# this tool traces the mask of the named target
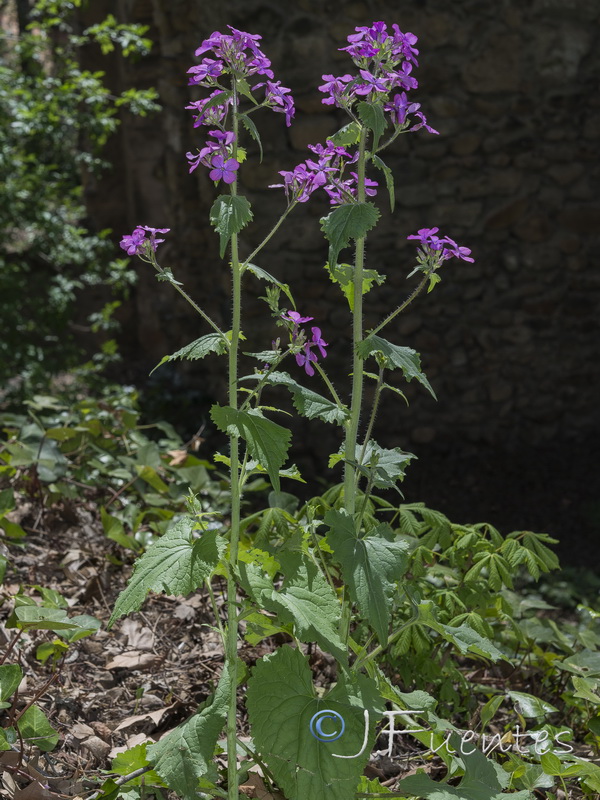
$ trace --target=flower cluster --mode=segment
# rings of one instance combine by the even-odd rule
[[[131,235],[124,235],[120,243],[120,247],[126,251],[128,255],[135,255],[148,256],[150,251],[155,252],[159,244],[165,241],[164,239],[156,238],[156,234],[161,234],[168,233],[171,229],[159,229],[146,226],[137,226],[133,231]]]
[[[470,255],[471,251],[469,248],[459,245],[449,237],[438,237],[439,227],[432,228],[422,228],[415,234],[407,237],[408,240],[417,240],[420,244],[422,257],[428,263],[433,262],[438,266],[444,261],[454,257],[470,262],[474,262],[474,260]]]
[[[210,169],[210,178],[216,182],[233,183],[240,163],[236,158],[236,141],[233,132],[227,130],[227,119],[232,103],[238,101],[239,93],[253,97],[252,92],[259,89],[264,89],[264,99],[246,113],[250,113],[260,107],[266,107],[278,113],[284,113],[288,127],[295,113],[294,103],[289,90],[274,79],[271,63],[259,47],[260,36],[247,33],[228,26],[231,34],[212,33],[195,52],[195,56],[203,56],[201,63],[188,69],[189,85],[201,87],[212,90],[208,97],[191,103],[185,108],[194,112],[194,127],[205,126],[213,128],[208,134],[218,141],[208,140],[205,146],[196,153],[186,153],[191,173],[201,164]],[[233,82],[244,81],[243,87],[237,95],[221,83],[221,79],[229,75]],[[264,76],[265,80],[250,86],[247,80],[253,76]]]
[[[310,339],[306,339],[306,333],[300,329],[300,325],[313,320],[314,318],[301,316],[298,312],[292,311],[282,313],[282,319],[291,323],[291,337],[292,343],[301,345],[301,349],[295,355],[297,365],[303,367],[309,376],[313,376],[315,372],[313,365],[318,361],[319,356],[314,350],[315,347],[319,352],[321,358],[325,358],[327,355],[325,348],[329,345],[323,339],[321,335],[321,329],[317,327],[311,327],[311,331],[312,335]]]
[[[327,96],[321,101],[328,105],[333,105],[350,111],[355,102],[362,99],[382,104],[384,110],[388,112],[395,129],[412,132],[424,127],[433,134],[439,133],[428,125],[418,103],[412,103],[407,100],[406,92],[417,87],[419,82],[411,75],[414,66],[418,66],[417,56],[419,51],[415,47],[418,38],[412,33],[403,33],[396,24],[392,25],[392,33],[388,32],[386,22],[375,22],[370,26],[355,27],[356,33],[348,36],[349,45],[339,49],[348,52],[358,69],[358,76],[348,74],[338,77],[328,74],[322,76],[324,83],[318,89]],[[392,96],[395,89],[400,91]]]
[[[315,154],[316,158],[308,159],[291,171],[279,171],[285,181],[281,184],[272,184],[270,188],[283,187],[289,202],[306,202],[315,189],[322,188],[328,194],[331,204],[336,205],[357,201],[358,174],[350,170],[349,175],[344,175],[345,167],[356,162],[358,158],[358,152],[351,154],[346,148],[339,146],[328,140],[326,144],[308,145],[309,149]],[[365,177],[365,193],[369,196],[375,195],[378,183]]]

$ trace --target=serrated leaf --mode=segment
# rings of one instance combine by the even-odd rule
[[[333,142],[336,146],[347,147],[357,144],[359,142],[361,129],[359,124],[353,121],[342,127],[341,129],[331,136],[327,137],[327,140]]]
[[[163,364],[178,359],[196,360],[201,359],[210,353],[225,354],[228,349],[228,343],[220,334],[214,333],[203,336],[170,355],[164,356],[158,364],[154,368],[150,374],[151,374]]]
[[[396,583],[406,571],[408,545],[404,542],[394,540],[391,530],[386,524],[378,525],[365,536],[361,538],[356,530],[352,518],[343,512],[331,510],[325,514],[324,521],[331,529],[327,535],[327,541],[333,551],[335,560],[340,564],[344,580],[349,589],[351,598],[357,604],[362,615],[367,619],[382,643],[387,641],[389,627],[391,606]]]
[[[215,201],[210,210],[210,221],[220,237],[220,257],[224,256],[225,250],[233,234],[238,234],[253,217],[249,201],[245,197],[238,195],[221,195]]]
[[[358,355],[365,360],[370,354],[379,353],[384,357],[387,368],[400,368],[407,381],[415,379],[423,385],[435,399],[435,394],[425,375],[421,370],[419,354],[411,348],[395,345],[376,335],[370,335],[357,345]]]
[[[304,387],[293,379],[287,372],[272,372],[265,382],[271,385],[281,385],[286,387],[293,396],[293,404],[298,412],[309,419],[317,418],[327,422],[343,425],[348,417],[348,410],[339,408],[334,402],[312,390]]]
[[[333,267],[327,262],[325,266],[332,281],[339,284],[349,304],[350,310],[354,311],[354,268],[349,264],[337,264]],[[372,269],[363,269],[362,294],[367,294],[374,284],[380,285],[385,282],[385,276]]]
[[[39,748],[43,752],[48,752],[54,749],[59,740],[59,735],[54,729],[41,709],[36,705],[31,705],[18,720],[17,725],[22,738],[25,743],[31,746]]]
[[[364,453],[358,463],[358,469],[369,477],[374,487],[379,488],[394,488],[397,482],[403,480],[408,465],[415,456],[398,448],[389,449],[380,447],[372,438],[368,443]]]
[[[276,613],[282,624],[293,622],[296,636],[301,641],[307,643],[315,641],[323,651],[332,653],[342,664],[347,661],[346,649],[337,631],[340,620],[340,604],[334,592],[314,562],[300,553],[284,552],[278,554],[284,579],[280,590],[276,591],[270,578],[252,564],[240,564],[240,574],[244,587],[260,606],[266,610]]]
[[[379,156],[373,154],[371,157],[374,165],[383,172],[384,177],[389,196],[390,204],[390,209],[393,213],[395,205],[395,191],[393,175],[392,171]],[[439,278],[436,273],[431,273],[434,275]]]
[[[258,130],[250,117],[245,114],[239,114],[238,118],[258,145],[259,149],[259,162],[262,163],[263,157],[263,152],[261,139]]]
[[[216,743],[225,724],[230,693],[232,689],[228,671],[223,671],[213,697],[201,706],[198,712],[159,741],[147,748],[147,757],[157,773],[174,792],[185,798],[195,797],[199,779],[207,773],[213,759]]]
[[[211,409],[211,417],[216,426],[222,431],[243,438],[246,442],[251,456],[258,461],[260,465],[266,469],[273,487],[276,491],[280,490],[279,470],[287,458],[291,435],[290,431],[274,422],[255,413],[244,412],[233,408],[214,405]]]
[[[382,134],[387,126],[387,122],[381,105],[364,101],[360,101],[357,106],[358,114],[361,121],[364,125],[372,131],[373,135],[372,152],[376,152]]]
[[[336,264],[340,250],[348,245],[351,239],[355,240],[364,237],[368,231],[374,227],[380,217],[380,213],[374,204],[368,202],[345,204],[335,209],[328,215],[321,219],[321,228],[330,244],[328,264]]]
[[[307,659],[299,650],[285,646],[257,663],[248,682],[247,705],[254,744],[288,800],[347,800],[354,795],[374,739],[374,722],[383,715],[383,705],[372,680],[363,675],[355,676],[353,680],[341,673],[333,690],[320,698],[316,695]],[[345,724],[344,733],[335,741],[320,741],[311,734],[310,725],[314,715],[320,712],[335,712]],[[363,709],[369,709],[368,737],[365,743],[365,718]],[[332,733],[334,729],[324,728],[333,724],[331,719],[323,721],[323,732]],[[356,757],[339,758],[335,755],[352,756]]]
[[[260,279],[264,280],[277,286],[287,297],[295,310],[296,306],[290,289],[288,284],[285,284],[279,281],[267,271],[251,263],[247,263],[245,269],[249,270],[250,272]]]
[[[126,588],[119,595],[109,622],[109,628],[119,617],[140,609],[149,591],[162,592],[171,595],[188,594],[200,586],[209,577],[221,558],[225,549],[225,542],[215,531],[205,532],[198,538],[194,538],[193,533],[196,523],[191,517],[185,517],[171,524],[163,536],[157,541],[136,561],[133,573]]]

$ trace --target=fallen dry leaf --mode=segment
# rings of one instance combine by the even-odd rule
[[[246,781],[239,788],[240,792],[250,798],[257,800],[285,800],[284,796],[278,792],[273,793],[268,790],[261,776],[254,772],[250,772]]]
[[[150,653],[142,653],[137,650],[132,652],[126,652],[119,655],[106,664],[105,669],[109,670],[121,668],[122,669],[128,669],[147,670],[152,669],[162,662],[162,657],[156,654]]]
[[[153,711],[146,712],[141,714],[130,716],[121,721],[114,731],[118,731],[126,729],[139,722],[150,720],[156,725],[160,723],[163,717],[173,706],[169,706]]]
[[[143,627],[138,621],[131,619],[126,619],[121,626],[121,631],[127,638],[127,646],[135,650],[152,650],[154,646],[154,636],[151,630],[147,627]]]

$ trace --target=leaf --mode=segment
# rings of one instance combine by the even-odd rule
[[[480,634],[468,625],[452,626],[442,624],[437,621],[431,601],[419,603],[419,615],[418,622],[429,627],[437,632],[445,639],[454,645],[462,654],[471,653],[485,657],[495,662],[501,660],[507,660],[505,655],[488,639]]]
[[[203,336],[170,355],[164,356],[158,364],[154,368],[150,374],[151,374],[163,364],[178,359],[196,360],[201,359],[210,353],[225,354],[228,350],[228,344],[220,334],[212,333]]]
[[[379,156],[372,154],[371,158],[374,165],[383,172],[389,196],[390,204],[390,209],[393,213],[395,205],[395,191],[393,175],[392,171]],[[432,277],[434,274],[439,280],[439,276],[435,273],[432,273]]]
[[[341,129],[331,136],[327,137],[327,140],[333,142],[336,146],[346,147],[358,144],[360,137],[361,128],[358,123],[353,121],[342,127]]]
[[[486,728],[491,720],[493,719],[498,709],[502,704],[505,698],[503,694],[500,694],[493,697],[488,701],[485,704],[480,711],[480,721],[482,730]]]
[[[364,359],[374,353],[379,353],[384,357],[386,368],[400,368],[407,381],[415,379],[423,385],[435,399],[435,394],[425,375],[421,370],[419,353],[410,348],[395,345],[376,335],[370,335],[357,345],[357,354]]]
[[[46,716],[40,708],[36,705],[31,705],[24,713],[17,722],[17,726],[21,735],[25,743],[31,746],[35,746],[44,752],[48,752],[54,749],[59,740],[59,735],[50,724]]]
[[[354,795],[374,739],[373,723],[383,715],[383,706],[373,681],[362,674],[352,680],[342,672],[334,689],[322,697],[317,697],[306,657],[297,649],[284,646],[257,663],[248,682],[247,705],[254,744],[288,800],[347,800]],[[318,712],[334,712],[345,725],[344,733],[335,741],[319,741],[310,731],[311,721]],[[326,734],[333,733],[331,715],[328,721],[324,719],[322,729]],[[368,709],[370,723],[366,742],[364,709]]]
[[[427,800],[532,800],[529,791],[525,790],[507,794],[502,790],[509,785],[510,776],[491,760],[487,758],[470,742],[463,742],[456,734],[451,737],[451,746],[460,753],[458,757],[463,762],[465,773],[456,787],[434,781],[422,772],[403,779],[397,784],[395,789],[398,793],[414,795]]]
[[[198,712],[159,741],[147,748],[147,757],[157,773],[174,792],[185,798],[195,797],[199,779],[208,772],[213,759],[216,743],[226,721],[229,698],[232,687],[228,671],[223,671],[216,689],[211,698],[199,708]]]
[[[251,456],[258,461],[260,465],[266,469],[273,487],[276,491],[280,490],[279,470],[287,458],[291,435],[290,431],[274,422],[255,413],[243,412],[228,406],[224,407],[215,404],[211,409],[211,417],[215,425],[222,431],[243,438],[246,442]]]
[[[348,585],[351,597],[375,631],[381,643],[387,642],[392,600],[396,584],[406,570],[408,545],[404,542],[394,540],[391,530],[388,525],[379,525],[367,535],[361,538],[355,528],[353,520],[343,512],[331,510],[325,514],[324,521],[331,528],[326,540],[333,550],[335,560],[341,565],[344,582]]]
[[[558,669],[564,670],[585,677],[595,677],[600,678],[600,652],[595,652],[588,649],[585,649],[561,661],[555,661],[554,664]]]
[[[149,765],[146,752],[147,748],[147,743],[142,743],[116,755],[112,762],[110,771],[118,775],[126,776],[144,767]],[[142,775],[127,782],[127,786],[138,786],[142,784],[155,784],[161,782],[159,776],[154,770],[150,770]]]
[[[345,204],[335,209],[328,215],[321,219],[321,228],[330,244],[329,253],[329,264],[336,264],[339,251],[348,245],[351,239],[355,240],[364,237],[369,230],[376,224],[380,216],[378,209],[370,202]]]
[[[16,664],[5,664],[0,666],[0,703],[4,705],[0,707],[5,707],[9,706],[6,702],[13,694],[17,689],[22,679],[23,675],[21,667]]]
[[[253,274],[260,279],[265,280],[277,286],[289,299],[295,310],[296,306],[290,289],[288,284],[285,284],[279,281],[273,276],[265,270],[251,263],[247,263],[245,268],[249,270]]]
[[[210,210],[210,222],[220,236],[220,257],[224,256],[225,250],[233,234],[239,233],[252,219],[253,215],[249,201],[245,197],[238,195],[221,195],[215,201]]]
[[[276,591],[271,580],[258,568],[251,564],[240,564],[240,572],[243,583],[258,604],[268,611],[275,612],[283,625],[293,621],[296,637],[306,644],[315,641],[323,651],[332,653],[340,662],[346,663],[347,659],[346,649],[337,631],[340,620],[340,604],[333,590],[314,562],[300,553],[285,552],[278,554],[284,579],[280,590]]]
[[[0,490],[0,517],[9,512],[13,510],[15,507],[14,491],[10,488]]]
[[[259,146],[259,162],[262,163],[263,157],[263,152],[261,139],[257,128],[252,119],[247,114],[239,114],[238,118]],[[253,102],[256,102],[253,97]]]
[[[595,690],[598,682],[583,678],[574,675],[572,678],[573,685],[576,690],[574,694],[577,697],[588,700],[596,705],[600,705],[600,697],[593,691]]]
[[[357,106],[359,118],[363,124],[373,132],[372,152],[375,153],[378,147],[379,140],[384,131],[387,126],[387,122],[381,105],[367,102],[368,101],[360,101]]]
[[[507,695],[516,705],[518,710],[524,717],[533,718],[540,718],[559,710],[549,703],[542,699],[526,693],[514,691],[508,691]]]
[[[267,378],[265,382],[271,385],[281,385],[286,387],[293,396],[293,404],[298,412],[309,419],[317,418],[327,422],[343,425],[348,417],[348,410],[344,408],[339,408],[334,402],[312,390],[304,387],[293,379],[287,372],[273,372]]]
[[[109,628],[121,616],[137,610],[141,607],[149,591],[162,592],[171,595],[188,594],[200,586],[209,577],[221,558],[225,549],[225,541],[213,531],[205,532],[198,538],[194,538],[195,521],[189,517],[183,517],[169,527],[163,536],[156,542],[136,561],[133,573],[126,588],[118,597],[109,624]]]
[[[78,628],[77,624],[72,622],[68,617],[64,609],[48,608],[35,605],[25,605],[15,608],[14,615],[16,619],[15,623],[6,627],[16,627],[23,630],[50,630],[56,632],[62,630],[73,630]]]
[[[325,266],[332,281],[339,284],[349,304],[350,310],[354,311],[354,269],[352,265],[348,264],[337,264],[333,267],[328,262]],[[385,276],[372,269],[363,269],[363,276],[362,295],[368,294],[374,283],[381,286],[385,281]]]
[[[405,477],[406,469],[411,460],[415,458],[414,454],[407,453],[398,448],[388,449],[380,447],[372,438],[368,443],[364,453],[361,457],[358,466],[359,470],[369,476],[375,488],[392,488]]]

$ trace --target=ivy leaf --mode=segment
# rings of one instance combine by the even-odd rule
[[[182,797],[195,797],[199,779],[208,772],[213,760],[216,743],[225,724],[231,686],[229,671],[223,671],[215,692],[210,699],[201,705],[197,713],[184,722],[155,744],[147,747],[147,757],[157,773],[173,791]]]
[[[16,690],[21,682],[23,675],[21,667],[16,664],[5,664],[0,666],[0,708],[7,708],[10,704],[6,702]]]
[[[352,678],[341,674],[334,689],[323,697],[317,697],[306,656],[297,649],[283,646],[257,663],[248,682],[247,703],[254,745],[271,771],[278,785],[289,800],[347,800],[354,795],[374,740],[373,723],[382,716],[384,710],[374,682],[363,674]],[[335,712],[345,723],[345,731],[336,741],[320,741],[311,734],[310,721],[320,711]],[[366,743],[364,708],[369,710],[369,729]],[[331,718],[323,722],[323,732],[333,733]]]
[[[344,581],[349,587],[351,597],[357,604],[362,614],[370,623],[382,643],[387,641],[390,618],[390,612],[396,581],[400,579],[406,570],[408,545],[404,542],[394,540],[391,529],[385,524],[379,525],[361,538],[354,525],[353,519],[343,512],[332,510],[325,514],[324,521],[331,528],[326,540],[333,550],[335,560],[340,564]]]
[[[326,268],[332,281],[339,284],[349,304],[350,310],[354,311],[354,269],[352,265],[348,264],[337,264],[333,266],[327,262]],[[362,295],[368,294],[374,284],[380,285],[385,282],[386,276],[379,273],[375,270],[371,269],[363,269],[363,278]]]
[[[339,408],[334,402],[312,390],[305,387],[295,381],[287,372],[272,372],[265,382],[271,385],[281,385],[286,387],[293,396],[293,404],[298,412],[309,419],[317,418],[327,422],[343,425],[348,417],[348,412],[346,408]]]
[[[362,123],[373,132],[373,138],[372,151],[375,152],[378,146],[379,140],[384,131],[387,126],[387,122],[381,105],[367,102],[368,101],[360,101],[357,106],[359,117]]]
[[[374,204],[369,202],[341,205],[321,220],[321,228],[330,244],[329,253],[329,264],[336,264],[340,250],[348,245],[351,239],[355,240],[364,237],[369,230],[377,223],[380,213]]]
[[[198,588],[209,577],[223,555],[226,542],[213,531],[205,532],[198,538],[194,538],[195,521],[189,517],[183,517],[169,527],[162,537],[157,541],[136,561],[133,573],[126,588],[118,597],[109,624],[109,628],[121,616],[137,610],[141,607],[149,591],[163,592],[169,595],[186,595]]]
[[[382,354],[386,368],[400,368],[408,382],[414,378],[424,386],[436,400],[435,394],[425,375],[421,370],[419,354],[414,349],[395,345],[380,337],[372,334],[366,337],[357,347],[358,355],[364,359],[374,353]]]
[[[221,195],[215,201],[210,210],[210,222],[220,236],[220,257],[224,256],[225,250],[233,234],[238,234],[253,217],[249,201],[244,196]]]
[[[395,191],[393,175],[392,171],[379,156],[372,154],[371,158],[374,165],[383,172],[389,196],[390,204],[390,209],[393,213],[395,205]],[[431,276],[435,275],[439,279],[435,272]]]
[[[31,705],[23,714],[17,722],[17,726],[23,740],[28,745],[39,748],[43,752],[48,752],[54,749],[60,738],[58,733],[51,725],[43,711],[36,705]]]
[[[293,621],[296,637],[306,644],[315,641],[323,651],[332,653],[340,662],[345,663],[347,659],[346,649],[337,631],[340,620],[340,604],[334,592],[315,563],[300,553],[284,552],[277,555],[281,565],[281,570],[285,577],[280,591],[276,591],[271,580],[258,568],[251,564],[240,564],[240,572],[244,586],[259,605],[266,610],[277,613],[280,622],[284,625]]]
[[[223,354],[227,352],[228,348],[228,344],[221,335],[214,333],[203,336],[170,355],[164,356],[158,364],[154,368],[150,374],[151,374],[163,364],[178,359],[196,360],[201,359],[212,352],[219,354]]]
[[[280,490],[279,470],[287,458],[291,435],[290,431],[274,422],[255,413],[245,412],[229,407],[214,405],[211,409],[211,417],[216,426],[222,431],[243,438],[247,443],[251,456],[258,461],[260,465],[266,469],[273,487],[276,491]]]

